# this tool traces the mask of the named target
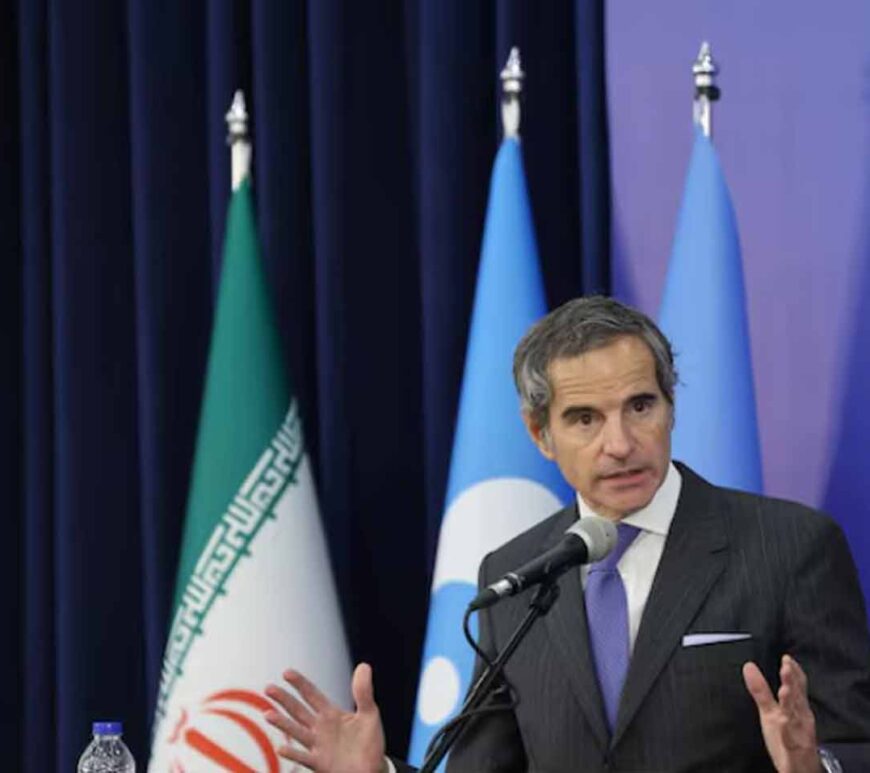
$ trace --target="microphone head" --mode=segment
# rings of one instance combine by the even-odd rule
[[[594,515],[590,515],[577,520],[566,532],[580,537],[585,542],[588,552],[587,563],[593,563],[598,562],[608,555],[615,548],[617,541],[617,531],[615,523],[608,519]]]

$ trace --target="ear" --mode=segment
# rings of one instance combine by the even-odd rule
[[[552,442],[547,427],[541,427],[533,420],[529,412],[523,410],[522,418],[531,439],[545,458],[552,461],[555,457],[554,451],[552,447]]]

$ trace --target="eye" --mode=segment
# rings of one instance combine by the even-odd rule
[[[590,427],[596,422],[596,412],[589,408],[579,407],[569,409],[564,412],[563,418],[567,425],[578,425],[582,427]]]
[[[655,404],[655,398],[650,395],[643,395],[633,398],[631,401],[631,409],[636,413],[645,413]]]

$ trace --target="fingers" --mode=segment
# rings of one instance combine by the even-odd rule
[[[278,755],[289,760],[300,764],[309,769],[316,770],[316,757],[304,749],[287,744],[283,744],[277,748]]]
[[[311,729],[304,726],[292,719],[274,710],[265,712],[264,717],[267,722],[282,732],[290,739],[296,740],[306,748],[310,750],[315,738],[315,734]]]
[[[311,727],[315,720],[314,716],[307,706],[300,701],[285,690],[275,685],[268,685],[265,690],[265,694],[270,698],[281,705],[290,716],[297,722],[305,727]]]
[[[783,655],[780,673],[781,679],[784,683],[788,683],[796,688],[806,692],[807,686],[807,678],[805,673],[796,660],[791,655]]]
[[[780,685],[775,698],[766,680],[757,665],[751,662],[744,664],[743,671],[744,681],[760,712],[767,712],[778,708],[789,714],[801,713],[811,711],[807,694],[807,677],[797,661],[789,655],[784,655],[781,662],[780,673]]]
[[[787,712],[794,713],[810,709],[807,696],[807,677],[796,660],[788,655],[784,655],[781,662],[780,673],[781,686],[778,692],[779,705]]]
[[[284,708],[288,715],[272,710],[265,712],[264,717],[267,722],[282,732],[289,739],[295,740],[304,746],[304,750],[288,745],[284,745],[277,750],[280,755],[297,762],[308,765],[303,758],[314,742],[314,734],[311,728],[315,719],[307,707],[286,691],[275,685],[268,685],[265,690],[265,694]],[[312,758],[308,755],[306,759],[310,762]]]
[[[305,700],[316,712],[320,712],[333,706],[323,693],[310,681],[297,671],[290,669],[283,673],[284,678]]]
[[[351,688],[353,697],[358,710],[363,713],[371,712],[378,710],[374,698],[373,679],[371,667],[366,663],[360,663],[354,671]]]
[[[748,662],[743,665],[743,670],[742,670],[745,686],[755,702],[760,713],[764,714],[772,710],[776,709],[778,705],[768,684],[762,673],[756,664],[752,662]]]

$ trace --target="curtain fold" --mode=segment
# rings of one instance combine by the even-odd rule
[[[213,293],[210,273],[200,262],[209,253],[208,184],[208,158],[202,138],[206,132],[205,99],[201,86],[206,77],[200,7],[187,3],[131,4],[128,11],[131,199],[135,312],[135,336],[142,565],[141,588],[148,706],[153,704],[158,682],[178,553],[178,514],[184,509],[201,393]],[[196,130],[179,131],[179,122]],[[152,56],[160,48],[166,56]]]
[[[413,115],[416,120],[416,181],[422,323],[422,384],[428,561],[430,572],[436,549],[452,443],[465,350],[479,256],[492,161],[499,141],[496,89],[500,67],[495,54],[494,3],[441,2],[419,4],[413,55],[416,69],[412,86],[418,97]]]
[[[21,458],[23,469],[18,489],[19,508],[13,517],[21,519],[23,536],[23,564],[19,584],[23,605],[20,643],[30,642],[32,646],[21,646],[10,634],[4,644],[4,662],[21,677],[15,696],[21,711],[5,711],[2,728],[4,746],[13,751],[18,770],[52,770],[56,768],[55,743],[44,743],[45,728],[55,729],[55,695],[54,546],[53,523],[54,486],[52,467],[54,432],[51,310],[52,306],[50,255],[48,121],[47,40],[46,8],[42,2],[20,5],[17,49],[19,65],[20,91],[12,89],[4,93],[19,93],[20,128],[18,155],[20,178],[20,252],[10,251],[3,263],[19,260],[23,269],[21,281],[22,319],[21,330],[22,352],[20,371],[23,410],[20,415]],[[2,154],[5,159],[16,158],[14,153]]]
[[[318,367],[321,494],[349,638],[356,658],[391,663],[391,668],[377,668],[380,693],[388,696],[384,711],[396,722],[401,712],[395,707],[412,701],[413,685],[408,676],[419,656],[408,640],[419,642],[425,602],[421,473],[418,255],[415,236],[407,122],[408,106],[403,78],[403,17],[401,4],[366,5],[326,0],[309,5],[309,84],[311,92],[311,146]]]
[[[17,590],[27,561],[19,548],[24,537],[24,528],[20,515],[23,506],[22,413],[24,409],[23,380],[23,337],[25,302],[20,293],[24,268],[20,260],[14,259],[22,239],[22,224],[21,180],[18,168],[8,168],[0,179],[0,250],[8,258],[0,263],[0,327],[5,333],[0,339],[0,396],[0,487],[4,493],[5,509],[11,515],[4,520],[6,549],[0,569],[0,583],[6,591],[0,598],[0,615],[6,621],[8,630],[16,631],[23,620],[26,599]],[[25,655],[24,639],[17,637],[4,648],[0,677],[5,687],[0,703],[1,716],[16,716],[20,711],[20,699],[23,683],[22,660]],[[0,13],[0,94],[16,94],[20,66],[17,55],[17,13]],[[8,120],[0,122],[0,157],[14,158],[17,153],[25,116],[20,102],[7,99]],[[8,755],[8,764],[15,766],[20,762],[17,742]]]
[[[147,762],[150,728],[174,582],[229,194],[229,162],[224,117],[236,88],[245,89],[254,145],[254,190],[266,269],[277,305],[287,361],[303,410],[304,429],[315,464],[324,521],[353,656],[372,662],[391,749],[406,748],[478,259],[488,177],[500,136],[497,79],[511,44],[520,45],[526,72],[522,141],[550,305],[589,289],[607,290],[606,218],[592,227],[582,218],[608,211],[606,172],[602,85],[577,89],[585,71],[603,67],[600,30],[579,29],[581,19],[601,17],[600,0],[565,0],[536,9],[522,3],[399,0],[367,6],[345,0],[223,0],[207,3],[130,0],[125,4],[20,0],[3,26],[2,81],[12,102],[0,116],[3,328],[2,457],[11,558],[4,563],[6,631],[2,652],[7,685],[0,736],[15,756],[9,768],[38,772],[72,770],[95,718],[120,718],[140,767]]]
[[[122,684],[124,705],[144,704],[144,643],[139,635],[143,618],[140,593],[141,571],[135,328],[130,197],[130,146],[126,56],[126,16],[122,4],[100,7],[93,3],[49,4],[48,44],[50,188],[54,438],[52,458],[43,475],[53,474],[55,486],[54,517],[55,713],[58,765],[68,768],[87,728],[83,718],[111,712]],[[125,716],[132,738],[143,736],[146,718],[140,712]]]

